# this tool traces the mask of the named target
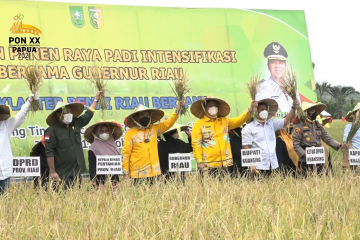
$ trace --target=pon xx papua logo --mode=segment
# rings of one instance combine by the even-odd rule
[[[41,30],[34,26],[27,24],[23,24],[22,21],[24,18],[25,17],[24,14],[18,13],[14,18],[15,21],[10,29],[10,32],[13,34],[22,34],[27,33],[37,35],[37,36],[42,33]]]

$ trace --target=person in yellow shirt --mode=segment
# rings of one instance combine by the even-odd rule
[[[239,127],[245,123],[250,119],[253,107],[257,107],[257,102],[253,101],[249,109],[244,112],[237,117],[233,118],[226,118],[230,112],[230,107],[228,103],[222,99],[210,97],[206,97],[197,101],[192,104],[191,109],[192,114],[199,119],[194,125],[192,129],[192,141],[193,153],[198,165],[199,169],[202,173],[205,168],[209,168],[209,175],[216,175],[228,172],[228,167],[232,166],[233,162],[228,131]]]
[[[143,105],[139,105],[132,114],[129,115],[125,120],[125,124],[129,129],[125,135],[123,153],[123,170],[125,173],[125,179],[133,178],[135,183],[141,182],[142,180],[153,183],[156,176],[160,175],[161,171],[159,161],[157,143],[157,137],[172,127],[178,118],[180,107],[185,105],[185,101],[180,101],[177,106],[176,111],[166,120],[158,124],[153,124],[160,120],[164,115],[163,110],[154,109],[150,109]]]

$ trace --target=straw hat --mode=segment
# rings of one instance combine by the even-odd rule
[[[69,106],[71,107],[71,111],[73,115],[74,119],[75,118],[79,117],[82,113],[84,109],[84,105],[80,103],[74,102],[75,103],[57,102],[57,104],[55,108],[46,119],[46,123],[50,126],[58,122],[58,119],[56,115],[56,111],[59,109],[64,108],[67,106]]]
[[[357,112],[360,108],[360,102],[358,102],[356,106],[355,106],[353,110],[348,112],[345,118],[347,120],[345,121],[352,122],[353,122],[353,114]]]
[[[43,135],[42,138],[37,144],[35,144],[30,153],[30,156],[39,156],[41,151],[45,151],[45,139]]]
[[[98,126],[103,125],[107,125],[112,129],[109,129],[114,139],[115,140],[119,139],[122,135],[123,131],[121,126],[122,125],[114,121],[109,120],[107,121],[101,121],[92,125],[86,129],[85,134],[84,132],[84,137],[87,142],[92,143],[94,142],[94,135]]]
[[[164,134],[173,131],[171,130],[180,129],[181,131],[185,131],[189,126],[176,123],[172,126],[172,127],[165,132],[164,133]]]
[[[331,117],[331,114],[327,112],[325,110],[321,112],[320,115],[322,117]]]
[[[322,119],[322,125],[325,126],[326,124],[331,123],[333,119],[331,118],[333,117],[327,117],[324,119]]]
[[[325,109],[326,111],[327,106],[324,104],[320,102],[316,103],[312,103],[306,102],[304,101],[302,104],[302,108],[304,112],[308,110],[309,109],[314,107],[317,115],[320,115]]]
[[[278,110],[278,103],[273,99],[263,99],[257,102],[259,103],[257,104],[264,103],[268,106],[268,116],[267,120],[269,120],[274,117],[276,113]]]
[[[231,109],[230,108],[229,104],[225,101],[221,99],[208,96],[210,97],[201,98],[203,99],[198,100],[191,105],[191,113],[196,117],[200,119],[205,115],[204,109],[203,110],[202,104],[206,103],[208,101],[217,101],[218,105],[218,117],[225,117],[229,115]],[[204,108],[206,108],[205,107],[203,104]]]
[[[0,105],[0,121],[4,121],[10,118],[11,116],[11,108],[9,106],[5,105]]]
[[[126,117],[124,123],[127,127],[131,128],[136,126],[136,125],[133,119],[136,114],[140,112],[149,111],[151,112],[151,124],[152,124],[159,121],[164,116],[164,112],[161,110],[155,109],[151,109],[145,106],[140,104],[135,110],[133,113]]]

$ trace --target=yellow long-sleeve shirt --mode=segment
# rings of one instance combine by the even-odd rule
[[[174,113],[166,120],[158,124],[152,125],[148,128],[138,130],[138,128],[134,127],[128,130],[125,135],[123,153],[123,170],[130,175],[131,178],[140,178],[153,177],[161,174],[161,171],[159,162],[157,142],[157,137],[172,127],[178,118],[178,114]],[[144,141],[149,138],[149,143]]]
[[[233,162],[230,144],[230,140],[228,134],[228,129],[229,130],[239,127],[249,120],[250,114],[247,110],[239,116],[234,118],[217,118],[214,122],[208,117],[206,115],[195,123],[192,129],[192,144],[194,156],[198,163],[204,162],[211,168],[232,166]]]

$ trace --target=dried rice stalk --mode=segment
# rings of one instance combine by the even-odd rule
[[[353,115],[353,122],[350,131],[346,140],[346,143],[349,147],[351,143],[353,138],[359,129],[360,127],[360,111],[358,111],[354,114]]]
[[[26,83],[30,90],[33,94],[37,93],[42,85],[42,78],[40,70],[41,64],[35,60],[34,65],[32,62],[28,61],[25,65],[26,68],[24,72],[22,73],[24,76]],[[40,110],[40,105],[39,100],[37,100],[33,99],[31,103],[31,108],[33,112]]]
[[[258,85],[261,80],[260,81],[260,77],[259,73],[257,73],[250,78],[250,82],[247,82],[246,85],[247,88],[249,93],[252,100],[253,101],[255,100],[256,94],[258,90]],[[255,106],[252,110],[252,116],[250,117],[254,118],[257,114],[257,109]]]
[[[281,88],[283,92],[290,96],[293,100],[294,102],[297,98],[297,77],[291,66],[291,69],[286,72],[285,78],[281,80],[280,84],[280,88]],[[301,105],[297,105],[295,111],[296,109],[296,114],[299,120],[304,122],[305,120],[306,122],[307,117],[304,112],[300,106]]]
[[[107,82],[107,80],[103,79],[103,68],[94,66],[91,70],[92,76],[91,74],[92,78],[90,79],[90,83],[93,87],[95,92],[98,92],[105,89]],[[100,95],[99,101],[101,112],[102,112],[101,117],[103,120],[104,116],[104,111],[107,110],[108,106],[108,104],[105,98],[105,92],[104,95]]]
[[[187,74],[185,72],[183,76],[181,79],[172,80],[173,86],[169,85],[176,96],[177,100],[182,101],[180,100],[185,100],[186,94],[188,94],[190,91],[190,82],[191,82]],[[184,105],[180,110],[180,116],[186,115],[188,114],[188,110]]]

